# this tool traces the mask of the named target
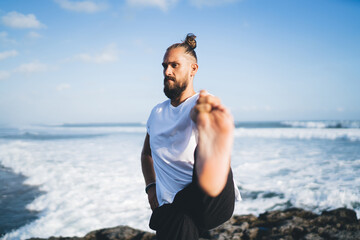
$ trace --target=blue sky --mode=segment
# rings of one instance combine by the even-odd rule
[[[183,40],[187,33],[191,32],[197,35],[199,68],[195,81],[196,90],[205,89],[218,96],[231,109],[236,121],[360,119],[360,1],[352,0],[198,0],[148,0],[102,1],[88,0],[84,1],[66,0],[13,0],[0,2],[0,124],[103,122],[145,122],[152,107],[165,99],[163,92],[162,59],[165,49],[173,43]]]

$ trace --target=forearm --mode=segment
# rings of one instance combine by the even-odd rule
[[[145,138],[143,149],[141,155],[141,165],[144,178],[146,186],[147,186],[145,190],[148,195],[148,200],[152,210],[159,206],[157,199],[155,184],[152,184],[156,182],[156,177],[154,169],[153,162],[150,145],[150,137],[148,133]]]
[[[146,134],[143,147],[141,154],[141,163],[142,171],[144,178],[146,186],[147,185],[156,181],[156,178],[154,170],[153,163],[152,155],[150,145],[150,138],[149,134]]]
[[[151,156],[146,154],[142,154],[141,157],[141,161],[142,171],[144,178],[146,186],[147,185],[156,181],[156,176],[154,170],[153,164],[153,160]]]

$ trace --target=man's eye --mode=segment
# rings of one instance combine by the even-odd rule
[[[176,68],[178,65],[179,64],[173,63],[172,66],[174,68]]]

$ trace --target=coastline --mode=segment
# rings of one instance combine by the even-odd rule
[[[200,240],[231,239],[235,240],[250,239],[284,239],[288,240],[293,239],[338,239],[343,240],[360,239],[360,219],[357,219],[356,212],[350,209],[344,208],[340,208],[329,211],[324,211],[320,214],[318,214],[298,208],[292,208],[285,210],[280,210],[265,212],[257,217],[253,215],[235,215],[229,220],[220,226],[202,234]],[[102,229],[93,231],[87,234],[83,237],[61,237],[39,238],[30,238],[30,240],[130,240],[156,240],[155,234],[125,226],[117,226],[117,227]]]
[[[25,207],[32,202],[43,193],[37,186],[31,186],[25,184],[26,178],[24,175],[17,173],[13,172],[10,168],[4,167],[0,162],[0,232],[0,239],[7,233],[17,229],[37,219],[39,214],[39,211],[30,211]]]

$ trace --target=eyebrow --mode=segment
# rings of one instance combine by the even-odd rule
[[[178,62],[174,61],[172,62],[163,62],[162,65],[167,65],[176,63],[174,64],[181,64]]]

